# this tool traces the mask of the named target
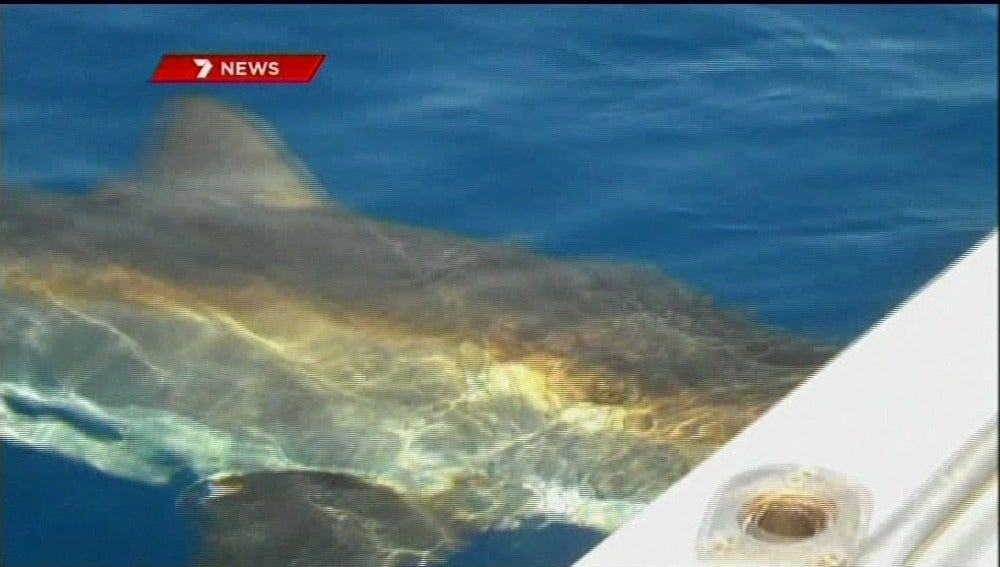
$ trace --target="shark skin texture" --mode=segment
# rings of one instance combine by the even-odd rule
[[[743,315],[715,308],[709,298],[647,266],[545,257],[520,247],[373,219],[334,202],[267,124],[244,110],[204,96],[185,96],[168,103],[135,170],[84,195],[0,185],[0,383],[3,395],[0,435],[54,451],[115,475],[158,484],[190,472],[200,478],[179,501],[200,518],[202,565],[400,567],[438,562],[482,530],[511,528],[536,519],[564,521],[610,533],[830,359],[837,349],[759,325]]]

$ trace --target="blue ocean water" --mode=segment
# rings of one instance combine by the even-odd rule
[[[516,240],[556,256],[588,256],[650,263],[714,295],[720,303],[752,311],[765,322],[843,344],[858,336],[997,224],[997,9],[991,6],[573,7],[4,7],[2,15],[3,180],[81,189],[129,167],[157,107],[166,98],[195,88],[147,82],[163,52],[322,51],[328,58],[316,79],[308,85],[208,85],[195,89],[243,104],[275,123],[289,144],[338,200],[371,215],[483,237]],[[184,565],[191,533],[171,506],[178,487],[157,490],[113,479],[42,453],[5,444],[3,480],[4,565]],[[568,565],[598,539],[592,532],[550,525],[536,530],[485,536],[451,561],[455,565]]]

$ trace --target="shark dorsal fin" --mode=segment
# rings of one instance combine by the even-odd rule
[[[250,113],[205,96],[184,96],[168,104],[154,133],[140,173],[143,184],[164,192],[172,192],[171,197],[193,200],[208,200],[226,204],[252,204],[288,208],[320,206],[327,201],[323,190],[300,161],[287,151],[283,142],[272,127]]]

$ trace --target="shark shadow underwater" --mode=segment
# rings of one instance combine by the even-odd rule
[[[107,473],[158,484],[193,471],[199,479],[181,500],[201,518],[201,564],[256,567],[415,566],[441,560],[482,530],[511,528],[535,519],[558,520],[607,532],[616,529],[830,358],[835,348],[757,325],[746,317],[715,308],[709,299],[647,266],[552,259],[503,243],[491,243],[369,218],[334,203],[268,127],[250,114],[207,97],[183,97],[169,104],[135,173],[80,195],[3,186],[0,196],[0,374],[3,391],[2,436],[80,459]]]

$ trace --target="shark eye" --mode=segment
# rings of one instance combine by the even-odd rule
[[[215,499],[235,494],[241,491],[243,486],[242,482],[236,477],[221,477],[221,478],[210,480],[206,483],[207,492],[205,496],[206,499]]]
[[[178,500],[178,504],[184,504],[188,506],[202,505],[208,502],[236,494],[242,490],[243,484],[238,476],[221,476],[216,478],[211,478],[197,481],[184,490]]]

